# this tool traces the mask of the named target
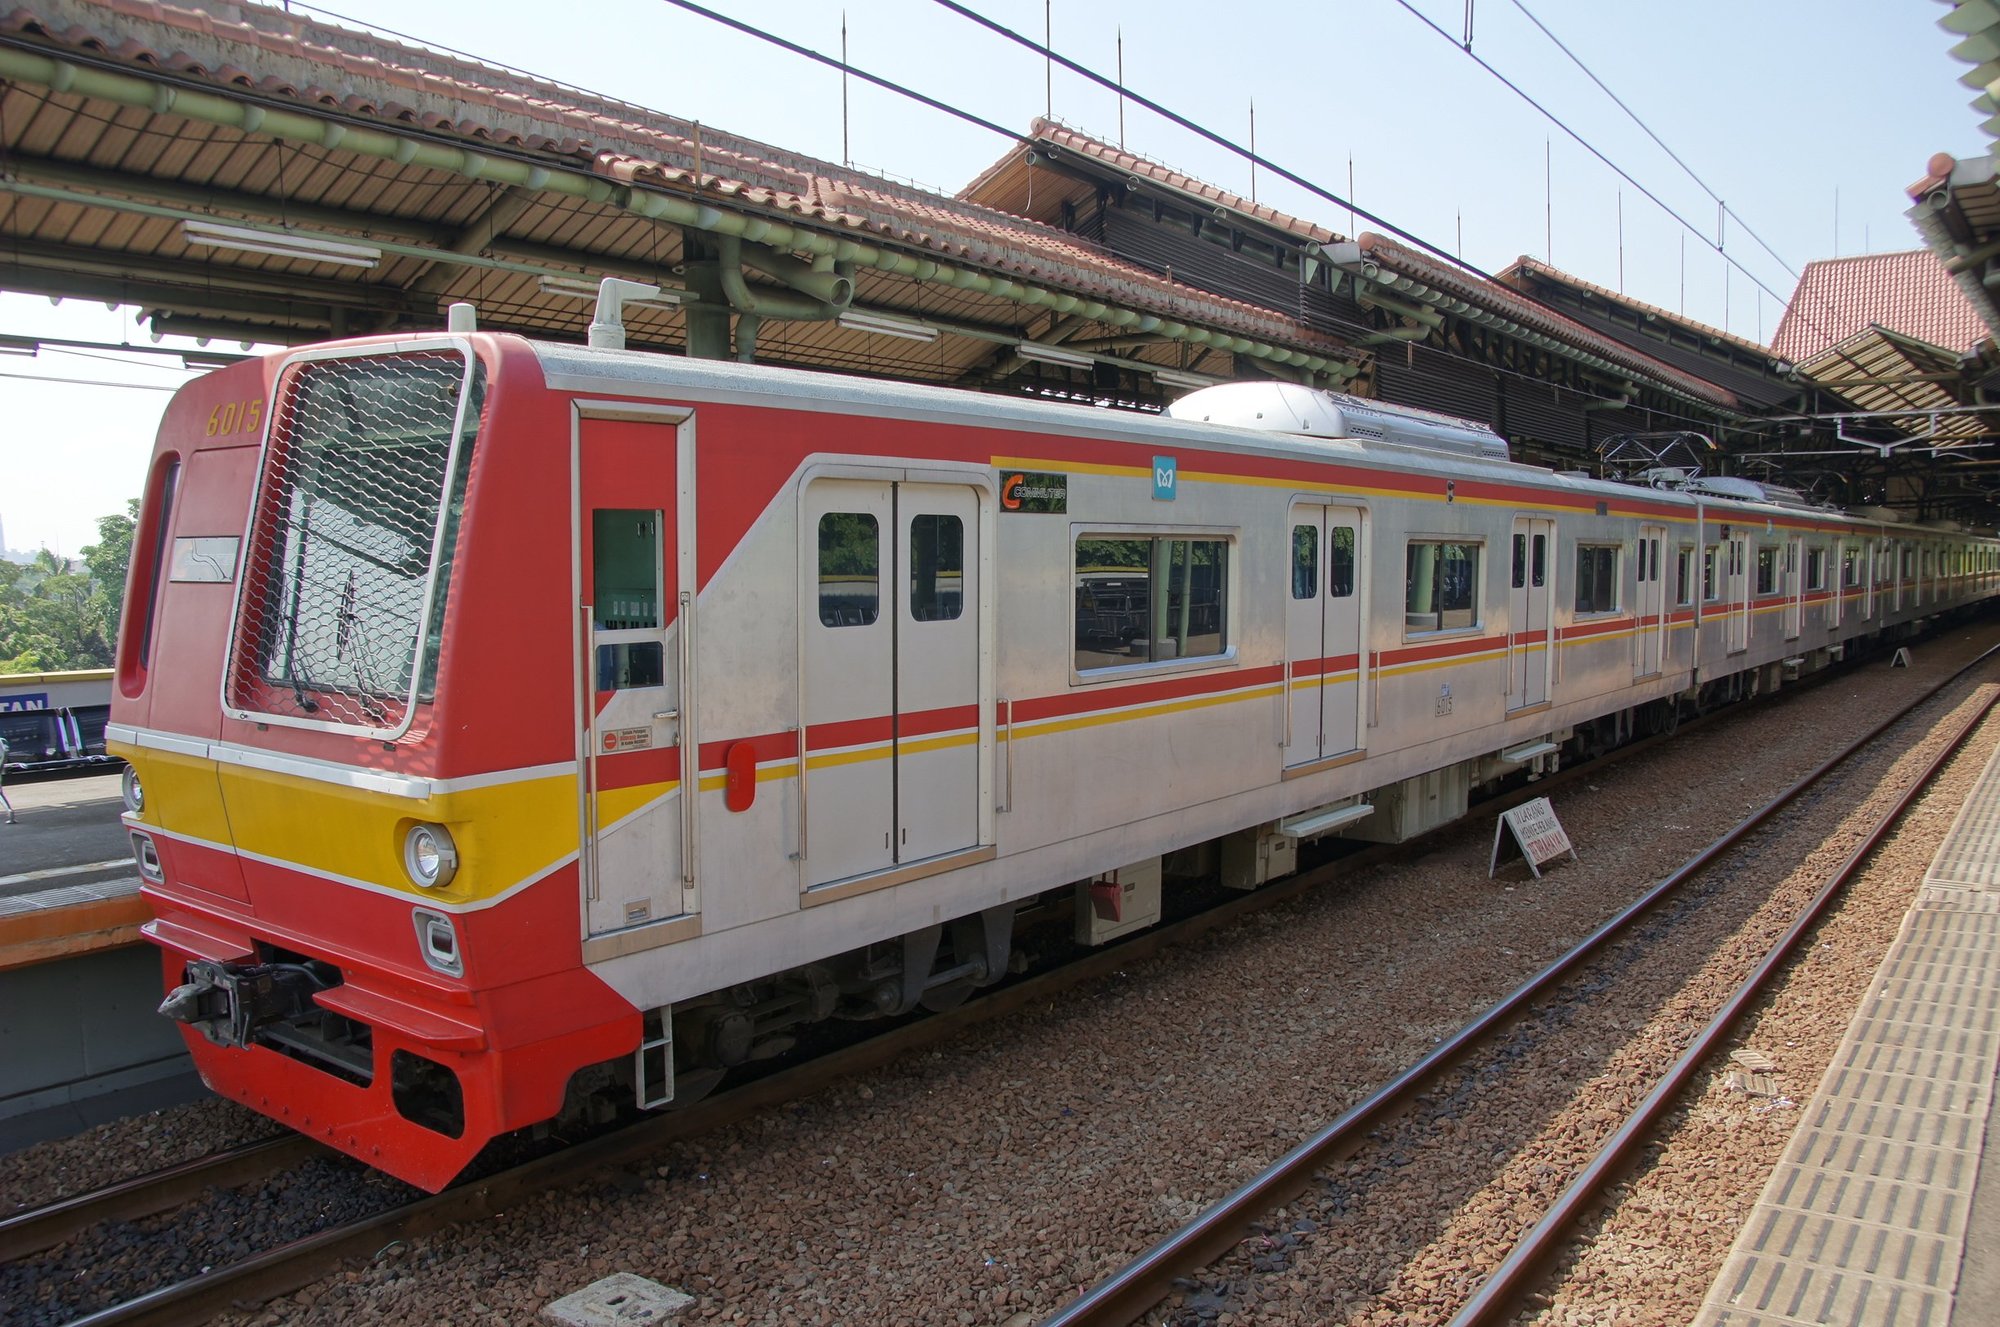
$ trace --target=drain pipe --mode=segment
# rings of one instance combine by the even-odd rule
[[[851,306],[854,293],[851,264],[837,265],[827,258],[825,267],[803,262],[790,255],[753,243],[743,242],[740,246],[740,263],[770,276],[785,286],[841,310]],[[848,266],[847,272],[839,270],[840,266]]]
[[[711,237],[716,249],[718,274],[722,291],[731,307],[741,314],[804,320],[824,321],[837,317],[838,310],[833,303],[797,291],[760,287],[753,290],[744,278],[745,247],[740,237],[728,234],[716,234]],[[830,281],[825,283],[829,289],[844,288],[851,300],[852,283],[829,273]]]

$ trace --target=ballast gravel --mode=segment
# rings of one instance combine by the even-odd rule
[[[494,1220],[395,1245],[302,1292],[223,1319],[228,1323],[527,1322],[547,1303],[614,1272],[633,1272],[696,1296],[683,1322],[1025,1324],[1045,1315],[1246,1179],[1500,997],[1843,742],[2000,637],[1984,625],[1929,642],[1906,671],[1874,662],[1739,710],[1559,792],[1555,805],[1583,857],[1531,882],[1520,869],[1488,882],[1489,815],[1434,837],[1413,862],[1366,870],[1000,1024],[658,1155],[645,1165],[540,1198]],[[1705,1016],[1693,989],[1761,944],[1762,914],[1749,905],[1732,925],[1631,949],[1617,979],[1656,990],[1652,1009],[1589,1019],[1590,997],[1542,1013],[1516,1046],[1540,1092],[1488,1094],[1484,1078],[1436,1093],[1435,1127],[1393,1143],[1291,1209],[1154,1321],[1283,1323],[1436,1321],[1447,1317],[1629,1099]],[[1676,1321],[1690,1316],[1764,1178],[1754,1143],[1774,1134],[1773,1160],[1790,1122],[1712,1087],[1686,1114],[1686,1127],[1709,1131],[1678,1162],[1672,1138],[1547,1289],[1547,1322]],[[1817,993],[1776,996],[1813,1009],[1785,1039],[1757,1027],[1743,1040],[1772,1050],[1785,1089],[1801,1101],[1818,1077],[1805,1042],[1824,1024],[1829,1055],[1872,969],[1859,934],[1821,951],[1838,922],[1824,929],[1805,967],[1862,973],[1843,1006]],[[90,1186],[123,1166],[115,1128],[95,1146],[71,1140],[5,1159],[6,1193]],[[1694,917],[1785,884],[1794,868],[1765,865],[1715,887]],[[1890,936],[1921,863],[1879,905]],[[216,1138],[241,1126],[216,1104]],[[175,1114],[180,1137],[205,1126]]]

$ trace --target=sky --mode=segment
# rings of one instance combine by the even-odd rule
[[[963,0],[979,13],[1038,40],[1047,22],[1055,50],[1110,77],[1117,72],[1121,33],[1125,85],[1222,135],[1247,144],[1254,100],[1257,153],[1489,273],[1530,254],[1597,284],[1768,344],[1803,264],[1819,258],[1920,248],[1905,194],[1935,152],[1974,157],[1986,146],[1938,7],[1865,0],[1679,0],[1672,5],[1590,0],[1275,0],[1243,9],[1185,0],[1008,0]],[[588,23],[551,23],[546,0],[483,0],[472,24],[464,0],[330,0],[317,16],[372,26],[803,153],[955,192],[1011,148],[999,135],[852,80],[843,120],[840,76],[662,0],[590,0]],[[84,378],[98,385],[62,385],[0,375],[0,521],[7,546],[76,552],[139,488],[165,391],[190,375],[159,366],[132,368],[47,350],[33,359],[0,354],[0,374]],[[1118,98],[928,0],[710,0],[712,7],[834,56],[845,18],[850,62],[1017,131],[1044,112],[1109,142],[1121,141]],[[1252,170],[1242,159],[1128,103],[1121,140],[1137,153],[1248,196]],[[0,293],[0,333],[151,343],[128,309]],[[1381,227],[1261,169],[1253,185],[1257,200],[1347,234]],[[1589,149],[1526,103],[1461,49],[1470,17],[1472,51],[1587,141]],[[1645,122],[1669,155],[1591,80],[1591,73]],[[1536,19],[1590,70],[1586,74],[1536,26]]]

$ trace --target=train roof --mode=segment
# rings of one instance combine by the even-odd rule
[[[890,418],[948,421],[962,426],[1087,434],[1093,438],[1348,463],[1368,468],[1537,486],[1599,498],[1635,498],[1675,506],[1733,510],[1794,522],[1804,518],[1889,528],[1893,523],[1830,508],[1806,508],[1767,499],[1656,488],[1556,471],[1477,451],[1453,452],[1359,438],[1309,436],[1063,402],[1039,401],[930,385],[876,380],[812,371],[519,338],[506,335],[532,350],[551,389],[628,391],[640,385],[697,400],[783,406],[793,410],[872,414]],[[1485,426],[1467,421],[1467,431],[1485,431]]]

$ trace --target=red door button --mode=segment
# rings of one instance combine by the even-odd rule
[[[754,743],[746,740],[735,743],[728,750],[725,757],[725,804],[730,812],[741,812],[750,808],[754,802],[757,783],[757,751]]]

